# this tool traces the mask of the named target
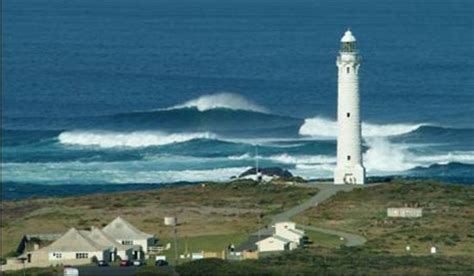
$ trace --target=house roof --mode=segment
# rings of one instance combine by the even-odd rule
[[[105,233],[100,229],[96,228],[94,228],[88,235],[88,237],[96,243],[100,245],[100,246],[117,248],[119,250],[126,250],[130,248],[130,246],[126,246],[119,243],[112,237],[111,237]]]
[[[257,244],[265,240],[269,239],[273,239],[280,242],[285,243],[287,243],[292,242],[292,241],[285,238],[277,235],[273,235],[273,236],[268,237],[257,242],[255,243]]]
[[[300,236],[304,236],[304,231],[297,229],[287,229],[287,230]]]
[[[65,234],[49,245],[41,249],[41,251],[56,252],[89,252],[102,251],[107,248],[100,245],[81,233],[74,228],[69,229]]]
[[[145,233],[139,230],[121,217],[118,217],[102,229],[102,231],[112,238],[117,239],[128,239],[132,240],[153,238],[153,235]]]
[[[244,251],[256,251],[257,249],[256,242],[260,241],[259,240],[259,236],[255,235],[250,235],[246,241],[241,244],[237,246],[236,245],[235,251],[239,252]],[[270,237],[270,235],[266,234],[264,234],[260,236],[260,240]]]

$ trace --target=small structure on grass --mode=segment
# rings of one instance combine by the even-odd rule
[[[422,217],[422,208],[407,207],[403,207],[401,208],[387,208],[387,216],[390,217],[410,218],[417,218]]]
[[[288,250],[292,250],[298,248],[303,243],[303,239],[305,235],[304,231],[296,228],[296,223],[287,221],[285,222],[278,222],[273,225],[273,235],[256,242],[258,252],[284,251]]]

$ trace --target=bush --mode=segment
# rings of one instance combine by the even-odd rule
[[[207,259],[203,259],[185,263],[177,267],[176,266],[176,270],[181,276],[190,275],[216,275],[225,274],[225,272],[229,266],[229,263],[221,259],[213,258],[209,258]]]
[[[163,271],[163,268],[152,266],[148,266],[150,267],[143,267],[139,269],[136,273],[137,276],[169,276],[174,275],[174,272],[172,270],[168,271]]]
[[[260,275],[258,276],[272,275],[273,273],[263,265],[255,261],[228,262],[220,259],[212,258],[203,259],[186,263],[176,267],[176,271],[182,276],[191,275],[248,275]]]

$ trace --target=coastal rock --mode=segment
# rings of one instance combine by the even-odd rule
[[[294,176],[287,170],[277,167],[271,167],[267,168],[259,168],[259,172],[264,176],[290,178]],[[255,168],[251,168],[239,175],[239,178],[243,178],[247,176],[254,175],[256,174],[256,168],[254,167]]]

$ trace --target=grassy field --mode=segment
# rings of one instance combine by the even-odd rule
[[[310,209],[296,217],[297,221],[311,224],[316,226],[341,230],[361,234],[369,240],[365,246],[381,252],[388,252],[392,254],[406,254],[405,246],[410,245],[412,254],[427,255],[431,245],[437,246],[440,254],[474,256],[474,189],[468,186],[446,185],[424,181],[399,181],[368,188],[358,188],[351,192],[341,192],[315,208]],[[385,211],[389,207],[402,207],[406,204],[419,204],[423,209],[423,217],[418,219],[398,218],[388,218]]]
[[[86,229],[92,226],[104,226],[116,217],[121,216],[143,231],[154,234],[165,242],[172,238],[172,229],[163,225],[163,217],[177,214],[180,223],[179,227],[180,247],[187,243],[190,251],[202,249],[213,250],[226,245],[231,241],[236,243],[249,233],[258,228],[260,214],[264,214],[263,223],[268,223],[272,215],[296,205],[317,193],[317,189],[294,187],[279,185],[258,185],[251,181],[239,181],[226,184],[220,183],[140,191],[70,197],[58,198],[48,198],[14,201],[2,201],[1,206],[1,251],[4,256],[15,249],[23,235],[38,233],[63,233],[71,227]]]
[[[235,233],[231,234],[213,235],[208,235],[185,237],[178,237],[178,255],[183,254],[190,254],[194,252],[206,251],[215,252],[222,252],[222,250],[226,249],[228,245],[232,243],[235,245],[239,244],[243,242],[247,239],[247,235],[243,233]],[[167,258],[168,261],[172,264],[174,264],[175,256],[175,252],[173,240],[172,238],[167,238],[162,240],[163,244],[171,243],[171,249],[164,252],[164,254]],[[154,264],[154,259],[149,264]]]
[[[345,247],[339,237],[312,231],[305,232],[314,243],[307,249],[301,249],[259,259],[240,262],[229,262],[213,259],[182,263],[175,269],[182,275],[308,275],[347,274],[378,275],[385,274],[422,275],[445,274],[474,275],[474,189],[468,186],[446,185],[424,181],[397,181],[365,188],[357,188],[350,192],[340,192],[329,200],[293,218],[300,223],[361,234],[369,240],[364,246],[353,248]],[[211,184],[145,191],[76,197],[36,199],[28,201],[2,202],[2,254],[13,250],[24,233],[64,232],[70,227],[84,228],[104,225],[118,215],[122,216],[144,231],[156,234],[162,244],[173,243],[172,229],[163,225],[163,216],[178,215],[181,223],[178,228],[179,253],[206,251],[222,251],[230,243],[239,244],[260,225],[268,223],[273,215],[298,204],[316,193],[317,189],[292,187],[280,185],[256,185],[253,181],[227,184]],[[386,207],[401,207],[406,204],[420,204],[423,208],[423,217],[418,219],[386,218]],[[56,271],[49,269],[31,269],[32,275],[50,275]],[[143,269],[139,275],[156,275],[150,259],[148,267]],[[172,263],[175,258],[172,245],[165,254]],[[436,245],[440,252],[435,255],[428,254],[430,245]],[[409,255],[405,250],[407,244],[413,249]],[[264,214],[263,221],[259,222],[259,214]]]
[[[334,248],[338,248],[346,243],[344,242],[346,241],[340,240],[340,237],[333,235],[328,234],[315,231],[312,231],[306,230],[305,233],[312,242],[312,244],[310,244],[310,247],[317,247]]]

